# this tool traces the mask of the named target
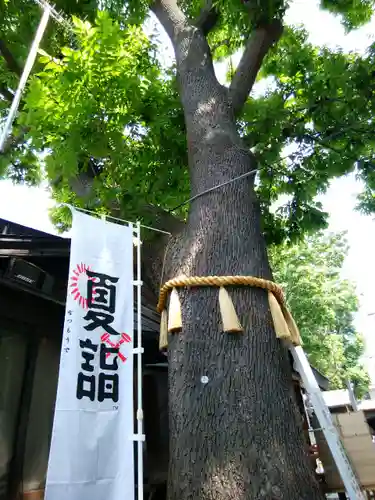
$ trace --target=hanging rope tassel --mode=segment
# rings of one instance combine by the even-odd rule
[[[223,331],[229,333],[239,332],[243,332],[243,329],[240,323],[233,304],[232,300],[230,296],[225,288],[221,286],[219,292],[219,303],[222,322],[223,327]]]
[[[168,346],[168,316],[167,311],[168,310],[164,309],[161,314],[160,328],[159,345],[159,349],[162,350],[167,348]]]
[[[292,343],[295,345],[302,345],[302,341],[299,330],[292,315],[286,306],[282,306],[283,315],[284,317],[289,329],[291,337]]]
[[[171,293],[169,305],[168,320],[168,332],[174,332],[178,331],[182,329],[182,325],[181,306],[177,290],[174,287]]]
[[[268,291],[268,297],[269,305],[274,325],[275,332],[277,338],[282,339],[291,339],[291,334],[287,323],[284,317],[283,313],[279,304],[273,293],[270,291]]]

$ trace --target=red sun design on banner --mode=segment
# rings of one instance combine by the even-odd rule
[[[82,263],[78,264],[72,272],[72,276],[70,278],[70,293],[75,301],[84,309],[88,309],[87,284],[88,280],[94,281],[94,278],[89,278],[87,275],[87,271],[91,271],[91,266]],[[95,290],[93,288],[93,296]]]

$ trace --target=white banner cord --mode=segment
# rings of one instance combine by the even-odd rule
[[[57,205],[61,206],[65,206],[69,208],[72,212],[73,209],[82,212],[89,214],[93,216],[101,217],[106,220],[111,220],[116,221],[127,224],[133,224],[133,222],[120,218],[105,214],[105,215],[98,214],[98,213],[92,210],[86,209],[79,207],[74,206],[66,203],[60,203]],[[158,228],[153,227],[141,224],[140,223],[140,227],[146,229],[164,234],[171,236],[173,235],[170,232],[162,230]]]

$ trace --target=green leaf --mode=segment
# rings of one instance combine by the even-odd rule
[[[348,248],[344,233],[327,235],[321,233],[307,238],[295,245],[284,244],[271,247],[269,252],[273,268],[274,280],[282,285],[286,294],[287,300],[301,333],[303,341],[311,363],[331,381],[331,388],[345,388],[347,379],[357,383],[359,392],[363,395],[368,387],[369,377],[360,360],[364,351],[363,337],[355,331],[353,319],[358,309],[358,302],[354,284],[340,277]]]

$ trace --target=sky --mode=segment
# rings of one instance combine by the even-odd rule
[[[333,181],[328,191],[321,199],[325,210],[330,213],[329,230],[334,232],[346,230],[350,247],[349,254],[344,265],[343,276],[357,283],[357,291],[360,301],[360,309],[355,319],[356,328],[365,336],[367,347],[365,362],[375,385],[375,313],[375,291],[371,290],[375,279],[375,217],[365,216],[355,210],[355,197],[362,187],[353,174],[346,177]],[[286,14],[286,23],[296,25],[303,24],[309,33],[310,41],[317,45],[326,45],[332,48],[340,47],[346,51],[364,52],[368,46],[375,38],[375,18],[363,28],[346,35],[339,19],[328,13],[319,10],[316,0],[295,0]],[[9,181],[0,181],[0,217],[37,229],[57,234],[49,219],[48,210],[53,204],[46,189],[21,186],[13,186]],[[165,48],[164,59],[167,64],[173,57],[169,40],[161,33],[160,42]],[[224,83],[226,71],[225,64],[216,66],[217,77]],[[233,58],[233,64],[237,63],[239,56]]]

